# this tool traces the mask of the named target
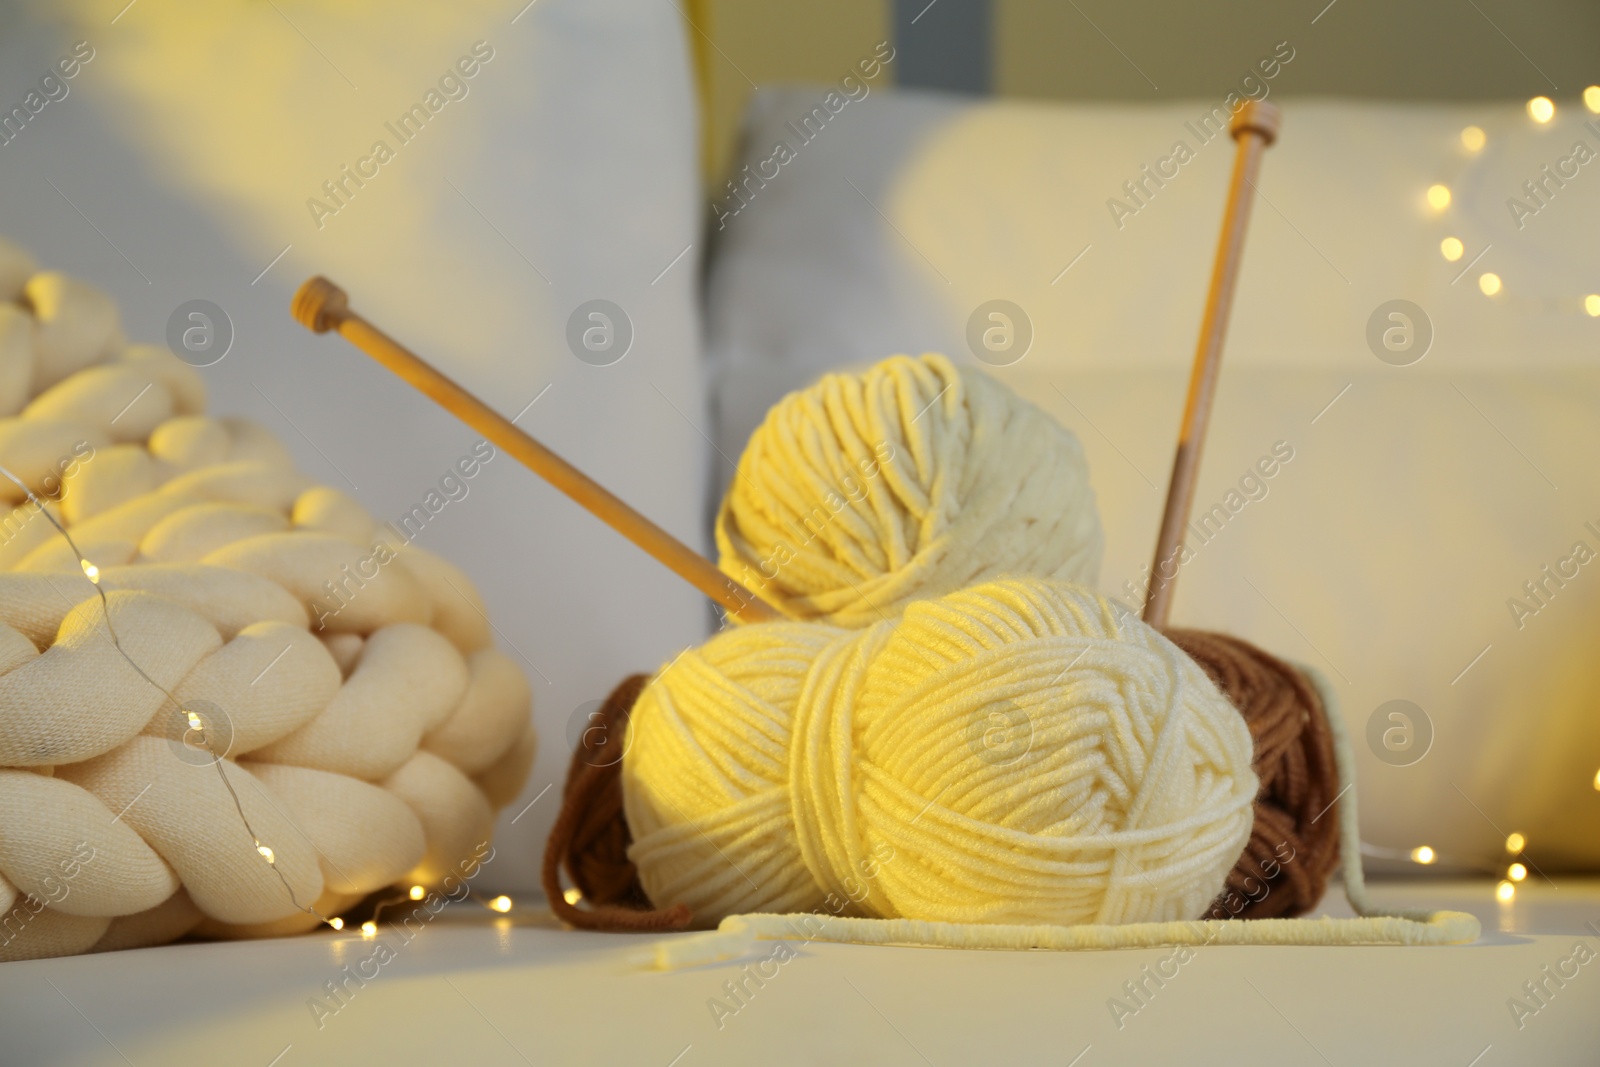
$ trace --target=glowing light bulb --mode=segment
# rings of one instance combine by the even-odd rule
[[[362,923],[360,929],[363,936],[369,938],[375,936],[377,929],[375,922],[369,920]]]
[[[1440,247],[1441,253],[1446,260],[1453,262],[1461,258],[1464,252],[1464,246],[1462,241],[1455,237],[1447,237],[1441,243]]]
[[[1510,881],[1515,882],[1522,882],[1527,876],[1527,869],[1525,865],[1519,862],[1511,864],[1508,868],[1507,875]]]
[[[1487,296],[1493,296],[1500,292],[1502,288],[1501,278],[1493,272],[1486,272],[1479,277],[1478,282],[1480,290]]]
[[[1600,113],[1600,85],[1592,85],[1585,88],[1583,95],[1583,101],[1588,110],[1595,113]]]
[[[98,584],[100,573],[99,568],[86,559],[80,561],[82,569],[85,574],[92,583]]]
[[[570,905],[576,905],[582,898],[581,891],[576,888],[568,888],[563,894],[565,901]],[[1600,778],[1599,774],[1596,778]]]
[[[269,864],[275,864],[275,855],[273,851],[270,847],[257,842],[257,852],[264,857]]]
[[[494,898],[488,902],[488,907],[495,911],[502,913],[509,912],[513,906],[513,901],[507,896],[501,895]]]
[[[1474,125],[1462,129],[1460,136],[1463,146],[1470,152],[1476,153],[1482,149],[1486,142],[1486,135],[1484,130]]]
[[[1507,853],[1513,855],[1521,853],[1526,848],[1526,839],[1524,835],[1518,832],[1514,832],[1507,837],[1505,846]]]
[[[1539,96],[1529,100],[1527,106],[1528,113],[1536,122],[1542,125],[1551,121],[1555,113],[1555,106],[1549,97]]]
[[[1433,184],[1427,191],[1426,195],[1429,205],[1436,210],[1444,210],[1451,202],[1451,190],[1443,184]]]
[[[1600,317],[1600,294],[1590,294],[1585,297],[1584,303],[1585,311],[1592,317]],[[1600,789],[1600,784],[1596,786]]]
[[[1497,899],[1501,902],[1509,902],[1515,897],[1516,891],[1515,885],[1509,881],[1502,880],[1498,883],[1495,893]]]
[[[204,726],[203,722],[197,714],[191,710],[186,712],[189,730],[199,732],[203,731]]]
[[[1426,845],[1416,847],[1411,851],[1410,856],[1413,861],[1419,864],[1426,865],[1432,864],[1436,858],[1436,853],[1432,848]]]
[[[408,894],[409,898],[414,901],[418,901],[422,900],[426,893],[425,887],[418,885],[414,885],[409,888]]]
[[[1596,790],[1600,792],[1600,770],[1597,771],[1593,780],[1593,785]]]
[[[335,917],[327,921],[328,925],[333,929],[337,931],[343,929],[344,925],[344,920],[340,917]]]

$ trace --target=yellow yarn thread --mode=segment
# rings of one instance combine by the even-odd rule
[[[685,654],[646,688],[632,714],[623,783],[633,858],[648,896],[659,905],[685,903],[703,923],[737,913],[827,910],[858,915],[949,922],[1034,924],[1117,923],[1190,919],[1214,899],[1249,835],[1255,791],[1251,738],[1238,714],[1197,665],[1161,635],[1085,588],[1046,579],[1014,577],[915,604],[899,619],[854,632],[820,624],[776,623],[734,629]]]
[[[858,944],[1010,951],[1084,951],[1183,945],[1315,946],[1328,945],[1370,945],[1415,946],[1471,943],[1481,935],[1481,924],[1472,914],[1441,910],[1418,919],[1382,914],[1349,919],[1311,918],[1236,920],[1201,920],[1105,925],[989,925],[922,922],[904,919],[882,920],[802,914],[758,914],[731,916],[723,920],[716,931],[657,942],[634,956],[637,963],[663,971],[699,966],[748,954],[759,940],[823,941]]]
[[[713,931],[659,941],[635,956],[640,965],[666,970],[702,965],[747,954],[757,940],[789,939],[964,949],[1074,951],[1178,945],[1316,946],[1321,945],[1439,945],[1471,943],[1482,934],[1478,918],[1462,912],[1379,908],[1367,893],[1362,866],[1354,778],[1354,754],[1331,688],[1316,671],[1305,668],[1327,708],[1343,799],[1339,806],[1343,882],[1347,899],[1358,917],[1350,919],[1203,920],[1066,925],[991,925],[866,918],[809,913],[729,915]]]
[[[856,628],[896,615],[913,600],[939,596],[1008,573],[1036,574],[1092,586],[1096,581],[1104,543],[1081,445],[1067,429],[985,373],[957,366],[940,354],[894,356],[858,374],[832,374],[778,402],[749,441],[715,526],[721,569],[791,617]]]

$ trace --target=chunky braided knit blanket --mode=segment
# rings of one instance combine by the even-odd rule
[[[110,298],[57,272],[37,272],[28,255],[0,241],[0,460],[33,494],[0,477],[0,961],[161,943],[194,932],[227,938],[305,931],[370,893],[396,883],[447,887],[473,875],[487,854],[494,812],[518,794],[536,752],[528,683],[517,665],[494,648],[480,597],[462,571],[377,524],[352,498],[298,474],[287,452],[267,431],[244,420],[207,417],[200,373],[162,348],[126,344]],[[42,508],[50,511],[93,565],[100,589]]]

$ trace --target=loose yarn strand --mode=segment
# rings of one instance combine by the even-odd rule
[[[1461,914],[1452,912],[1434,912],[1424,909],[1382,909],[1372,900],[1365,882],[1354,785],[1355,774],[1354,755],[1347,728],[1334,707],[1332,689],[1326,679],[1314,669],[1303,667],[1329,709],[1328,721],[1332,734],[1341,790],[1338,800],[1341,836],[1342,872],[1346,896],[1353,910],[1362,916],[1388,916],[1412,922],[1431,922],[1441,916],[1455,916]],[[1475,930],[1471,939],[1475,939],[1479,931]]]
[[[1001,925],[819,916],[813,913],[736,915],[724,919],[716,931],[658,942],[631,957],[640,966],[670,971],[746,956],[758,940],[795,939],[853,944],[1000,951],[1076,951],[1192,945],[1291,946],[1377,945],[1408,946],[1463,944],[1475,940],[1481,931],[1478,920],[1465,912],[1438,911],[1425,921],[1378,914],[1352,919],[1181,920],[1172,922],[1062,926]]]

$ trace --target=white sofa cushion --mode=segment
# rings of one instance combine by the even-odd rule
[[[706,442],[696,297],[700,248],[696,105],[681,14],[655,0],[566,0],[409,6],[402,15],[368,5],[227,2],[179,10],[139,4],[122,13],[91,3],[70,4],[52,25],[11,14],[0,48],[0,100],[17,103],[73,41],[87,40],[96,54],[0,154],[0,228],[40,257],[113,293],[133,339],[161,342],[172,309],[192,298],[212,299],[231,316],[237,336],[230,355],[204,371],[215,411],[255,416],[295,447],[300,467],[392,522],[419,502],[471,447],[476,435],[336,337],[313,337],[289,318],[289,295],[306,275],[323,272],[347,288],[357,309],[512,417],[548,388],[518,423],[672,531],[702,545]],[[484,593],[502,645],[531,677],[542,751],[523,800],[509,806],[488,887],[533,887],[545,833],[558,805],[559,788],[511,825],[519,810],[566,771],[569,719],[631,671],[651,669],[705,633],[710,617],[701,596],[502,454],[429,524],[417,543],[462,564]],[[567,346],[568,317],[582,303],[600,297],[624,307],[635,330],[631,353],[611,367],[581,362]],[[347,165],[369,173],[331,217],[306,206]],[[432,90],[445,102],[406,143],[388,128]],[[385,139],[394,155],[372,175],[372,144]]]

